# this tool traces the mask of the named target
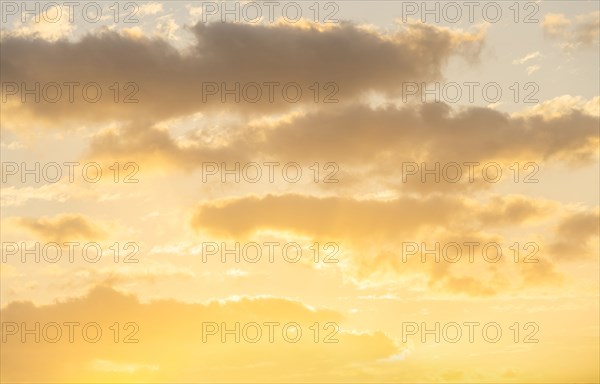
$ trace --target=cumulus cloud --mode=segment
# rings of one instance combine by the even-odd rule
[[[600,10],[583,15],[579,15],[572,19],[567,18],[563,13],[555,13],[547,14],[544,18],[542,25],[545,34],[550,38],[561,41],[561,46],[567,50],[572,50],[581,47],[597,47],[600,40]]]
[[[18,333],[0,347],[1,381],[108,382],[325,382],[532,381],[591,381],[597,373],[597,345],[589,337],[597,307],[594,294],[599,247],[599,208],[586,209],[563,202],[576,190],[585,202],[593,198],[586,182],[559,186],[560,172],[598,163],[600,99],[563,95],[510,115],[498,109],[514,109],[504,102],[485,108],[413,101],[398,105],[403,81],[431,83],[451,74],[462,76],[460,65],[476,63],[486,42],[485,28],[466,31],[410,22],[390,29],[346,23],[323,26],[304,20],[294,25],[235,23],[183,24],[201,14],[201,7],[146,2],[137,13],[151,22],[118,30],[119,25],[94,26],[82,36],[73,36],[73,26],[26,25],[1,36],[2,115],[3,151],[27,142],[48,143],[8,153],[13,161],[76,157],[109,165],[136,161],[142,172],[134,194],[114,185],[10,185],[1,192],[3,240],[98,241],[104,250],[117,241],[139,239],[139,263],[123,264],[108,256],[97,263],[20,263],[17,254],[3,268],[2,325],[74,321],[100,323],[104,334],[100,343],[68,342],[65,329],[61,343],[21,343]],[[537,359],[530,359],[532,348],[516,348],[509,328],[500,344],[456,344],[424,343],[408,351],[398,341],[400,322],[405,321],[468,321],[541,322],[541,341],[561,347],[536,349]],[[332,162],[339,164],[339,184],[239,184],[200,184],[202,162],[251,162],[297,162],[307,166]],[[218,243],[296,241],[310,256],[297,263],[265,263],[203,261],[202,241]],[[302,343],[267,342],[265,328],[261,343],[221,343],[219,335],[202,341],[202,322],[222,323],[297,321],[305,333]],[[566,50],[598,44],[598,13],[579,16],[547,15],[541,28]],[[104,95],[99,102],[83,102],[79,85],[70,103],[65,86],[59,103],[23,101],[17,87],[69,82],[98,83]],[[484,182],[480,165],[471,184],[464,166],[459,183],[409,173],[403,163],[432,169],[450,164],[499,163],[505,184]],[[540,76],[542,53],[504,44],[514,52],[499,52],[516,74]],[[203,98],[203,83],[231,87],[262,83],[263,99],[255,103],[229,95],[224,103],[220,91]],[[338,344],[315,343],[309,327],[315,323],[339,322]],[[278,85],[271,103],[264,82],[299,83],[304,96],[297,102],[285,101]],[[530,173],[522,166],[534,161],[543,184],[511,186],[514,162],[520,163],[521,181]],[[315,244],[335,243],[337,263],[317,263],[312,256]],[[482,243],[500,245],[504,257],[498,262],[483,261]],[[458,262],[434,259],[447,244],[457,244],[462,256]],[[588,352],[565,364],[547,364],[558,356],[570,356],[574,339]],[[40,216],[38,212],[59,212],[69,200],[82,213]],[[121,326],[134,321],[138,343],[121,343],[132,330]],[[110,206],[112,222],[96,221],[97,211]],[[535,262],[525,263],[527,244],[534,245]],[[565,331],[564,323],[584,318],[583,326]],[[473,262],[468,257],[466,242],[477,243]],[[121,325],[117,343],[110,325]],[[332,89],[336,103],[322,103]],[[241,293],[249,295],[279,294],[215,299]],[[407,251],[406,244],[421,246],[418,252]],[[479,81],[485,71],[468,72]],[[314,84],[318,85],[320,102],[315,103]],[[137,293],[138,297],[119,293],[115,288]],[[90,292],[76,299],[72,295],[91,288]]]
[[[0,35],[3,38],[16,37],[24,39],[29,39],[33,40],[38,39],[54,42],[65,39],[72,35],[77,28],[75,24],[69,20],[69,7],[55,3],[48,6],[43,16],[38,15],[31,15],[24,23],[19,20],[14,20],[14,26],[8,29],[2,28]]]
[[[525,228],[546,222],[562,210],[556,203],[517,195],[495,196],[484,204],[462,198],[449,196],[434,196],[427,198],[402,197],[389,201],[361,200],[335,197],[319,198],[296,195],[268,196],[261,198],[249,197],[202,204],[194,212],[190,225],[200,233],[210,233],[225,237],[248,238],[261,231],[278,231],[311,237],[316,241],[335,240],[345,251],[341,266],[346,275],[360,285],[383,285],[398,287],[398,281],[422,281],[410,286],[442,294],[482,297],[509,293],[517,294],[526,288],[544,285],[560,286],[566,277],[555,267],[560,258],[548,257],[569,247],[572,252],[577,243],[597,241],[598,213],[570,219],[559,226],[557,240],[561,243],[549,243],[536,235],[525,235]],[[498,232],[515,227],[521,228],[524,236],[499,236]],[[584,247],[588,253],[598,246],[590,243]],[[582,233],[576,237],[568,238],[565,232]],[[579,225],[585,226],[586,230],[578,230]]]
[[[554,240],[548,245],[548,252],[557,260],[575,261],[588,259],[597,259],[600,253],[600,216],[598,210],[571,213],[565,216],[558,224],[555,229],[554,236]]]
[[[598,157],[598,143],[597,128],[599,120],[595,106],[598,102],[598,98],[586,102],[580,98],[562,97],[513,115],[486,108],[473,107],[456,110],[443,103],[432,103],[416,106],[372,108],[361,104],[318,111],[283,120],[273,125],[266,123],[232,128],[228,138],[215,144],[203,140],[204,136],[191,131],[186,136],[185,145],[175,139],[167,129],[141,124],[133,124],[100,133],[93,138],[88,153],[89,159],[137,159],[148,167],[198,169],[203,162],[239,162],[267,159],[312,163],[316,161],[338,163],[346,173],[343,182],[350,184],[355,180],[366,180],[377,177],[390,188],[423,192],[440,191],[460,191],[477,188],[490,188],[494,183],[484,181],[483,167],[492,162],[503,168],[499,181],[512,177],[508,167],[516,161],[542,163],[555,160],[573,164],[588,164]],[[423,163],[431,170],[439,163],[440,170],[450,163],[459,163],[461,172],[457,183],[454,173],[447,177],[428,176],[423,183],[421,172]],[[466,163],[474,163],[472,175]],[[417,167],[416,171],[408,163]]]
[[[137,13],[141,16],[154,15],[163,12],[163,3],[149,2],[141,5],[137,11]]]
[[[339,378],[340,369],[348,372],[342,376],[357,374],[356,366],[376,366],[380,360],[401,352],[395,342],[380,332],[356,332],[343,328],[344,318],[340,313],[327,309],[316,309],[288,299],[264,297],[214,301],[203,304],[188,304],[172,300],[164,300],[141,303],[135,296],[123,294],[105,286],[98,286],[81,298],[75,298],[43,306],[37,306],[30,302],[14,302],[2,309],[3,324],[25,324],[32,329],[37,321],[42,327],[50,322],[59,323],[65,330],[59,342],[49,343],[41,336],[41,343],[35,344],[33,335],[29,335],[26,343],[21,343],[21,334],[10,335],[3,329],[4,342],[1,352],[3,381],[38,380],[64,382],[77,382],[93,380],[100,382],[162,382],[235,381],[242,380],[263,381],[318,380]],[[221,333],[208,337],[202,323],[227,324],[228,329],[234,329],[236,323],[240,323],[240,330],[247,322],[255,322],[263,327],[262,337],[257,343],[250,343],[240,336],[240,342],[235,342],[235,335],[228,335],[226,344],[221,342]],[[334,336],[338,343],[322,343],[323,337],[330,334],[331,329],[318,337],[320,342],[315,343],[310,328],[317,321],[321,327],[328,322],[339,324],[339,330]],[[282,336],[282,326],[291,322],[299,323],[303,334],[297,343],[286,342]],[[82,335],[82,326],[93,322],[102,329],[102,336],[96,343],[86,342]],[[77,322],[73,342],[69,343],[68,329],[61,325],[65,322]],[[264,322],[277,322],[281,325],[275,329],[273,343],[269,342],[269,334]],[[119,332],[115,343],[115,333],[109,329],[118,322]],[[61,356],[60,360],[48,359],[49,354]],[[256,333],[248,333],[248,339]],[[127,338],[130,343],[122,343]]]
[[[457,228],[470,228],[513,225],[525,223],[536,218],[547,216],[549,212],[544,202],[531,199],[508,196],[497,197],[486,205],[455,196],[434,195],[427,198],[404,196],[389,201],[365,200],[337,197],[326,197],[322,198],[293,194],[269,195],[262,197],[247,197],[203,204],[198,206],[192,217],[191,226],[199,230],[204,230],[220,234],[244,235],[264,229],[287,230],[317,238],[350,239],[370,241],[374,239],[393,239],[450,226]],[[497,211],[498,204],[503,208]]]
[[[62,214],[52,217],[33,218],[21,217],[10,219],[17,225],[31,232],[36,236],[44,240],[53,242],[62,243],[66,241],[85,240],[93,240],[104,239],[107,235],[107,231],[102,226],[85,216],[77,214]]]
[[[232,112],[249,114],[286,111],[301,105],[315,105],[314,96],[308,87],[318,83],[322,93],[334,92],[338,102],[348,102],[368,91],[397,92],[403,81],[424,81],[439,78],[444,64],[452,55],[461,55],[470,59],[477,56],[483,42],[484,32],[470,33],[413,23],[402,27],[391,35],[363,29],[348,23],[323,29],[312,26],[301,28],[283,24],[266,26],[226,23],[197,24],[189,29],[197,41],[183,53],[161,38],[135,37],[136,34],[105,31],[89,34],[74,42],[63,40],[51,41],[6,35],[0,42],[2,50],[1,73],[5,85],[2,92],[5,99],[3,124],[36,122],[55,126],[73,121],[90,123],[120,120],[161,120],[211,110]],[[21,91],[6,87],[6,83],[24,84],[30,88],[39,82],[41,87],[53,83],[78,82],[73,103],[68,98],[69,89],[63,85],[64,97],[53,103],[43,98],[37,104],[30,95],[30,102],[21,103]],[[264,94],[258,102],[234,101],[234,96],[229,95],[229,102],[223,103],[220,94],[203,97],[203,84],[210,82],[225,85],[230,89],[250,83],[259,83]],[[297,83],[304,94],[298,103],[288,101],[282,96],[283,86],[289,83]],[[84,101],[83,85],[97,83],[103,94],[96,102]],[[275,82],[272,101],[264,82]],[[96,89],[88,89],[91,100],[96,97]],[[334,88],[323,89],[327,82],[336,84]]]
[[[544,20],[542,24],[543,29],[546,34],[552,37],[558,37],[564,34],[567,28],[571,25],[571,21],[563,14],[555,14],[552,13],[545,15]]]

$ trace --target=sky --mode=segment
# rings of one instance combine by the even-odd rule
[[[276,382],[281,383],[591,383],[600,381],[599,293],[600,215],[600,9],[597,1],[483,1],[464,2],[354,1],[142,1],[0,2],[1,149],[0,376],[1,382],[118,383]]]

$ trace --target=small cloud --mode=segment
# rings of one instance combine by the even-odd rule
[[[78,214],[61,214],[51,218],[43,217],[38,219],[21,217],[14,218],[14,222],[21,227],[25,228],[44,240],[51,241],[60,242],[77,240],[81,239],[90,240],[102,239],[106,237],[106,231],[91,219],[85,216]]]
[[[230,277],[238,278],[241,277],[245,277],[249,275],[250,274],[246,271],[240,270],[242,269],[231,269],[227,270],[226,275]]]
[[[54,42],[67,38],[73,34],[77,27],[74,23],[70,22],[68,17],[69,11],[68,7],[57,5],[52,5],[48,4],[48,9],[57,8],[57,11],[47,11],[52,13],[56,12],[62,16],[56,20],[50,20],[45,17],[39,17],[39,15],[32,15],[27,22],[22,24],[19,20],[14,23],[14,28],[6,30],[3,28],[0,34],[3,38],[8,36],[26,38],[31,38],[42,39],[47,41]]]
[[[516,65],[519,64],[523,64],[530,60],[535,59],[541,57],[541,53],[539,51],[535,51],[535,52],[528,53],[528,54],[519,59],[515,59],[512,63]]]
[[[528,66],[526,70],[528,75],[530,75],[539,70],[540,68],[540,66],[538,65],[534,65],[532,66]]]
[[[569,19],[563,14],[547,14],[543,20],[542,27],[546,36],[557,40],[561,40],[560,47],[564,50],[571,51],[582,46],[586,46],[590,47],[597,46],[600,40],[600,10],[589,14],[584,14],[576,16],[573,21]]]
[[[164,16],[161,16],[158,21],[155,31],[155,35],[159,36],[166,40],[178,40],[176,33],[180,27],[175,21],[172,15],[168,15]]]
[[[133,27],[129,28],[124,28],[121,30],[121,34],[132,39],[138,39],[144,37],[144,33],[142,29],[138,26]]]
[[[563,14],[554,14],[550,13],[545,16],[542,25],[543,30],[548,36],[553,37],[558,37],[564,34],[567,28],[571,25],[571,21]]]
[[[202,7],[194,7],[190,5],[187,5],[186,7],[191,17],[195,19],[200,17],[202,15],[203,11],[202,12]]]
[[[140,16],[153,15],[159,13],[163,11],[163,5],[160,3],[146,3],[148,4],[141,5],[139,8],[138,13]]]
[[[21,142],[15,141],[9,142],[9,143],[2,141],[1,143],[0,141],[0,146],[1,148],[5,148],[10,150],[14,150],[21,149],[25,147]]]

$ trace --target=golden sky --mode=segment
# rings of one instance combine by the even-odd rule
[[[49,383],[259,383],[447,383],[596,383],[600,380],[599,288],[600,220],[600,11],[597,1],[429,2],[363,1],[230,1],[32,2],[4,1],[0,4],[1,149],[1,381]]]

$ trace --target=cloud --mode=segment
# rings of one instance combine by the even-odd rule
[[[449,226],[456,228],[499,227],[525,223],[530,220],[548,215],[549,207],[543,202],[516,196],[504,196],[495,198],[485,205],[454,196],[435,195],[425,198],[403,196],[389,201],[363,200],[339,197],[313,197],[295,194],[285,195],[269,195],[262,197],[246,197],[202,204],[197,207],[192,216],[191,225],[196,230],[207,231],[222,235],[243,236],[260,230],[269,229],[289,231],[317,238],[366,240],[381,239],[393,239],[408,235],[414,236],[422,231],[431,231]]]
[[[547,100],[528,108],[521,112],[511,115],[515,117],[530,117],[539,116],[546,120],[553,120],[576,111],[580,112],[586,115],[598,118],[600,115],[600,96],[587,100],[579,96],[573,96],[567,94]]]
[[[12,186],[3,188],[0,192],[0,206],[4,207],[21,206],[31,200],[42,200],[49,201],[64,202],[70,199],[73,193],[73,186],[67,186],[63,184],[48,184],[37,187],[18,187]]]
[[[536,236],[527,231],[526,227],[542,224],[561,210],[554,202],[513,195],[493,196],[485,204],[450,195],[433,195],[427,198],[403,197],[385,201],[363,200],[335,197],[320,198],[289,194],[280,196],[248,197],[200,204],[192,215],[191,226],[204,236],[208,233],[225,238],[251,238],[262,231],[276,231],[310,237],[317,241],[336,241],[342,250],[339,266],[346,276],[359,285],[389,286],[398,289],[416,289],[446,295],[464,295],[472,297],[483,297],[509,293],[514,294],[523,293],[526,288],[563,281],[563,275],[557,272],[553,261],[544,256],[548,254],[544,244],[541,252],[526,261],[543,259],[540,263],[527,264],[520,260],[513,262],[515,241],[521,256],[530,255],[530,248],[524,248],[525,244],[542,242]],[[522,235],[498,236],[514,226],[521,228]],[[456,244],[460,256],[452,262],[457,252],[455,247],[445,248],[450,244]],[[469,250],[466,243],[475,244],[473,249]]]
[[[29,302],[13,302],[2,310],[3,323],[26,323],[31,329],[36,321],[42,326],[50,322],[77,322],[81,325],[75,328],[73,343],[69,343],[67,328],[58,343],[50,343],[43,339],[36,345],[31,334],[23,344],[19,334],[7,337],[0,354],[3,367],[1,375],[3,381],[34,381],[79,382],[92,380],[96,382],[148,382],[281,381],[308,381],[339,378],[340,370],[346,371],[343,376],[360,374],[358,367],[376,366],[380,360],[401,352],[393,341],[380,332],[354,332],[343,328],[344,319],[337,311],[311,308],[299,302],[281,298],[241,298],[234,300],[214,301],[203,304],[187,304],[171,300],[152,301],[143,304],[134,296],[123,294],[105,286],[98,286],[82,297],[70,299],[43,306],[36,306]],[[241,336],[237,344],[234,335],[228,335],[226,344],[221,342],[221,334],[203,337],[203,323],[216,323],[220,328],[223,321],[232,330],[237,322],[242,326],[251,321],[263,326],[263,335],[257,343],[249,343]],[[310,328],[316,322],[322,327],[329,322],[340,324],[340,330],[335,336],[339,343],[322,343],[323,337],[330,334],[330,328],[319,335],[319,342],[315,343]],[[303,334],[297,343],[286,342],[282,336],[283,325],[292,322],[299,323]],[[104,332],[97,343],[86,342],[82,336],[82,325],[93,322]],[[264,322],[277,322],[281,325],[275,329],[273,342],[269,343],[269,334]],[[127,336],[136,339],[138,343],[122,343]],[[114,341],[115,322],[120,332],[117,336],[118,343]],[[250,329],[248,338],[255,336],[254,329]],[[49,353],[61,359],[48,359]]]
[[[154,15],[158,13],[163,12],[163,4],[159,3],[143,3],[137,10],[137,14],[141,16]]]
[[[538,160],[554,157],[569,157],[574,149],[585,147],[595,142],[594,133],[598,120],[574,108],[553,119],[544,121],[541,116],[530,116],[526,118],[512,118],[506,114],[486,108],[473,107],[455,111],[449,105],[432,103],[420,106],[392,107],[376,109],[356,105],[346,109],[333,110],[312,114],[274,130],[268,138],[271,151],[291,151],[295,158],[323,158],[327,148],[330,158],[345,163],[366,161],[374,152],[390,156],[397,164],[398,160],[461,161],[511,160],[518,158],[526,158]]]
[[[94,136],[87,154],[88,160],[136,159],[146,168],[158,168],[194,170],[200,168],[203,162],[242,162],[266,160],[294,161],[299,163],[336,162],[342,171],[341,185],[352,185],[367,181],[375,181],[387,188],[424,192],[441,191],[449,192],[491,187],[497,182],[485,181],[483,168],[490,166],[502,168],[499,180],[509,180],[512,176],[508,167],[516,162],[540,164],[551,161],[565,162],[570,165],[590,163],[598,157],[597,108],[598,98],[589,101],[564,95],[512,116],[489,108],[472,107],[457,110],[443,103],[372,108],[361,104],[338,107],[295,116],[273,124],[265,123],[227,127],[228,137],[215,143],[206,140],[206,132],[200,129],[188,131],[184,141],[174,138],[166,127],[133,124],[117,129],[102,132]],[[422,162],[429,169],[433,169],[438,162],[440,170],[450,163],[459,163],[461,175],[456,182],[454,173],[437,181],[431,176],[422,181]],[[416,174],[409,174],[408,163],[417,164]],[[472,175],[466,163],[476,163]],[[495,179],[495,168],[490,171],[489,179]]]
[[[46,217],[38,218],[31,218],[19,217],[10,219],[17,225],[28,230],[38,237],[46,241],[53,242],[62,243],[66,241],[85,240],[94,240],[103,239],[107,236],[107,232],[102,227],[85,216],[77,214],[61,214],[50,218]]]
[[[528,66],[526,69],[528,75],[530,75],[534,73],[540,69],[541,67],[539,65],[535,65],[533,66]]]
[[[596,11],[586,15],[578,15],[576,18],[576,25],[575,34],[577,42],[579,42],[585,45],[598,45],[598,40],[600,36],[600,11]]]
[[[324,89],[326,83],[336,83],[335,96],[341,103],[353,100],[368,91],[399,92],[403,81],[422,81],[440,78],[442,67],[451,56],[460,55],[470,59],[477,57],[484,38],[483,32],[470,33],[414,23],[402,27],[392,35],[369,31],[347,23],[322,29],[310,25],[302,28],[283,24],[269,26],[227,23],[197,24],[189,28],[197,43],[182,52],[161,38],[136,37],[132,33],[120,34],[106,30],[87,35],[74,43],[63,40],[51,41],[6,35],[0,42],[3,54],[0,60],[2,78],[5,83],[27,84],[31,88],[37,82],[43,85],[50,83],[78,82],[73,103],[69,101],[68,88],[63,89],[65,95],[56,102],[20,102],[20,94],[7,96],[8,91],[3,88],[5,125],[22,127],[27,122],[60,127],[69,122],[148,121],[157,121],[208,111],[225,111],[229,113],[256,114],[280,112],[294,109],[300,105],[315,106],[314,97],[309,87],[317,83]],[[220,95],[203,97],[203,84],[209,82],[224,84],[231,90],[240,82],[240,90],[249,83],[259,84],[264,95],[258,102],[234,101],[234,96],[229,96],[229,102],[222,103]],[[298,103],[286,101],[282,94],[285,84],[297,83],[304,94]],[[82,95],[85,84],[97,83],[103,95],[97,102],[86,102]],[[167,17],[162,24],[162,33],[171,34],[173,28]],[[271,92],[264,82],[279,82]],[[96,97],[96,87],[88,93]],[[329,94],[332,88],[321,90]]]
[[[158,20],[155,32],[157,35],[168,41],[179,40],[175,33],[181,28],[176,22],[173,15],[167,15],[165,16],[161,16]]]
[[[402,198],[390,202],[370,201],[360,201],[352,199],[335,197],[319,198],[293,194],[279,196],[269,195],[261,198],[248,197],[226,201],[219,203],[201,205],[194,213],[191,224],[196,229],[206,230],[221,234],[244,235],[263,229],[289,230],[297,233],[316,237],[331,238],[345,238],[359,236],[395,236],[405,233],[412,233],[426,225],[443,225],[452,218],[453,213],[465,208],[465,204],[458,199],[435,197],[425,200],[410,198]]]
[[[526,223],[529,221],[533,221],[549,217],[552,212],[556,210],[557,203],[550,201],[546,201],[542,199],[533,199],[529,197],[508,194],[510,195],[492,196],[488,204],[490,209],[484,211],[478,216],[484,227],[497,226],[509,226],[514,223]]]
[[[555,14],[551,13],[546,15],[545,16],[542,25],[543,30],[548,36],[553,37],[559,37],[565,33],[567,29],[571,24],[571,21],[563,14]]]
[[[553,240],[548,247],[548,253],[557,260],[576,261],[590,259],[597,259],[600,253],[600,215],[598,209],[590,211],[586,211],[571,213],[565,216],[557,225],[554,232]]]
[[[69,21],[69,8],[58,4],[54,3],[44,8],[44,16],[41,18],[39,14],[31,16],[25,24],[21,22],[20,17],[14,21],[14,27],[9,29],[3,28],[0,32],[1,39],[14,37],[24,39],[34,40],[39,39],[50,42],[54,42],[65,39],[72,35],[77,28],[75,24]],[[54,20],[55,16],[58,20]]]
[[[554,288],[561,287],[565,280],[565,276],[558,272],[557,269],[556,264],[549,260],[541,260],[537,263],[531,263],[523,264],[520,272],[523,280],[523,288],[530,286],[540,285]]]
[[[542,25],[545,34],[550,38],[561,41],[562,48],[568,51],[582,47],[597,47],[600,41],[600,11],[596,11],[589,14],[575,16],[574,20],[568,18],[563,14],[547,14],[544,18]]]
[[[533,59],[535,59],[541,57],[541,53],[539,51],[535,51],[535,52],[528,53],[528,54],[519,59],[517,59],[513,60],[513,64],[523,64]]]

